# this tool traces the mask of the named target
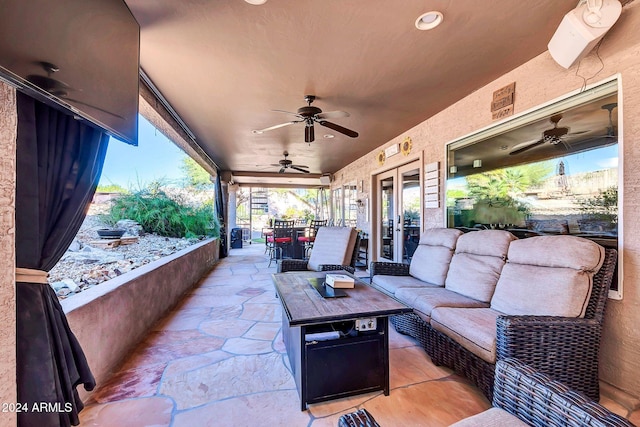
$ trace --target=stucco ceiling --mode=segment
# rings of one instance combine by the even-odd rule
[[[414,126],[503,74],[545,51],[548,42],[563,16],[577,4],[577,0],[538,0],[530,2],[507,0],[482,1],[472,0],[441,1],[435,0],[270,0],[258,7],[241,0],[125,0],[141,27],[141,67],[196,136],[196,141],[222,170],[260,173],[278,172],[277,164],[285,150],[295,164],[307,165],[313,174],[332,173]],[[251,131],[296,119],[275,109],[294,112],[305,104],[305,94],[317,95],[314,105],[325,111],[341,110],[350,113],[349,117],[330,119],[335,123],[358,132],[360,137],[351,138],[321,126],[315,125],[316,141],[304,143],[304,125],[300,123],[260,134]],[[444,22],[432,31],[419,31],[413,26],[417,17],[430,9],[444,13]],[[293,177],[303,174],[294,171]]]

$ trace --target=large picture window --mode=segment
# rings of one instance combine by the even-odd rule
[[[571,234],[591,239],[607,247],[617,247],[620,223],[618,205],[619,167],[619,146],[618,99],[616,81],[547,106],[533,113],[529,122],[524,115],[511,128],[507,125],[493,132],[485,131],[483,136],[472,136],[449,144],[447,151],[447,166],[446,195],[447,225],[469,231],[476,229],[507,229],[520,238],[548,234]],[[618,292],[616,280],[613,291]]]

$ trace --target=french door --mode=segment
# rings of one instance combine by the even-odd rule
[[[421,162],[418,160],[377,175],[375,180],[377,195],[375,226],[376,226],[375,251],[377,260],[409,263],[417,246],[422,227]]]

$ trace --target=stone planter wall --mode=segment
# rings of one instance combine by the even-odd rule
[[[219,258],[219,239],[210,239],[138,268],[83,292],[61,302],[72,330],[82,346],[98,385],[102,385],[129,354],[133,348],[147,336],[155,323],[182,299],[183,295],[196,284],[213,266]],[[81,396],[85,401],[91,396],[80,387]]]

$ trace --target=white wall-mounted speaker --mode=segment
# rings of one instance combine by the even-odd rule
[[[320,183],[323,185],[329,185],[331,181],[331,176],[329,175],[322,175],[320,178]]]
[[[552,57],[558,64],[567,69],[589,53],[615,23],[621,14],[622,6],[618,0],[585,0],[574,9],[565,15],[559,26],[548,45],[548,49]]]

